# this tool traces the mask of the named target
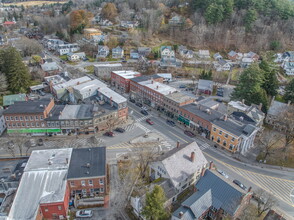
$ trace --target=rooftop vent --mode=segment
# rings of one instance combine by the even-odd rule
[[[87,167],[89,168],[90,167],[90,163],[87,163],[86,166]]]

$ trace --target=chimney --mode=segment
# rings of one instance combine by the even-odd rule
[[[181,147],[180,146],[180,142],[178,140],[177,142],[177,148]]]
[[[86,166],[88,169],[90,167],[90,163],[87,163]]]
[[[227,121],[228,117],[227,113],[226,115],[225,113],[223,120],[226,121]]]
[[[110,105],[113,106],[112,96],[111,98],[110,96]]]
[[[202,178],[205,174],[206,169],[203,167],[201,173]]]
[[[242,104],[246,103],[245,102],[245,99],[242,99]]]
[[[184,213],[182,211],[180,212],[179,213],[179,218],[181,219]]]
[[[289,100],[287,104],[287,106],[290,106],[291,102],[291,100]]]
[[[252,191],[252,187],[251,186],[248,188],[248,192],[251,192]]]
[[[260,103],[258,107],[258,108],[261,112],[262,107],[262,103]]]
[[[195,152],[191,152],[191,157],[190,155],[191,162],[194,162],[195,160]]]
[[[209,167],[209,171],[210,170],[214,168],[214,164],[213,161],[210,161]]]

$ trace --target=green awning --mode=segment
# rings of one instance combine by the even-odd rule
[[[190,121],[191,120],[187,119],[181,115],[179,115],[178,120],[178,121],[182,122],[187,125],[190,125]]]
[[[36,129],[31,128],[27,129],[9,129],[8,128],[7,133],[48,133],[61,132],[61,129]]]

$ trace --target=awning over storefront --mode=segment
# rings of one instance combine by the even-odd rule
[[[190,120],[185,118],[181,115],[179,115],[178,120],[178,121],[182,122],[187,125],[190,125]]]
[[[9,129],[8,128],[7,133],[56,133],[54,132],[58,133],[61,132],[61,129],[32,129],[28,128],[30,129]]]

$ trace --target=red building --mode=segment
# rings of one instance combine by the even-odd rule
[[[130,91],[130,79],[134,78],[135,77],[141,76],[141,73],[132,71],[115,71],[111,72],[111,84],[116,87],[116,88],[122,92],[127,93]]]

